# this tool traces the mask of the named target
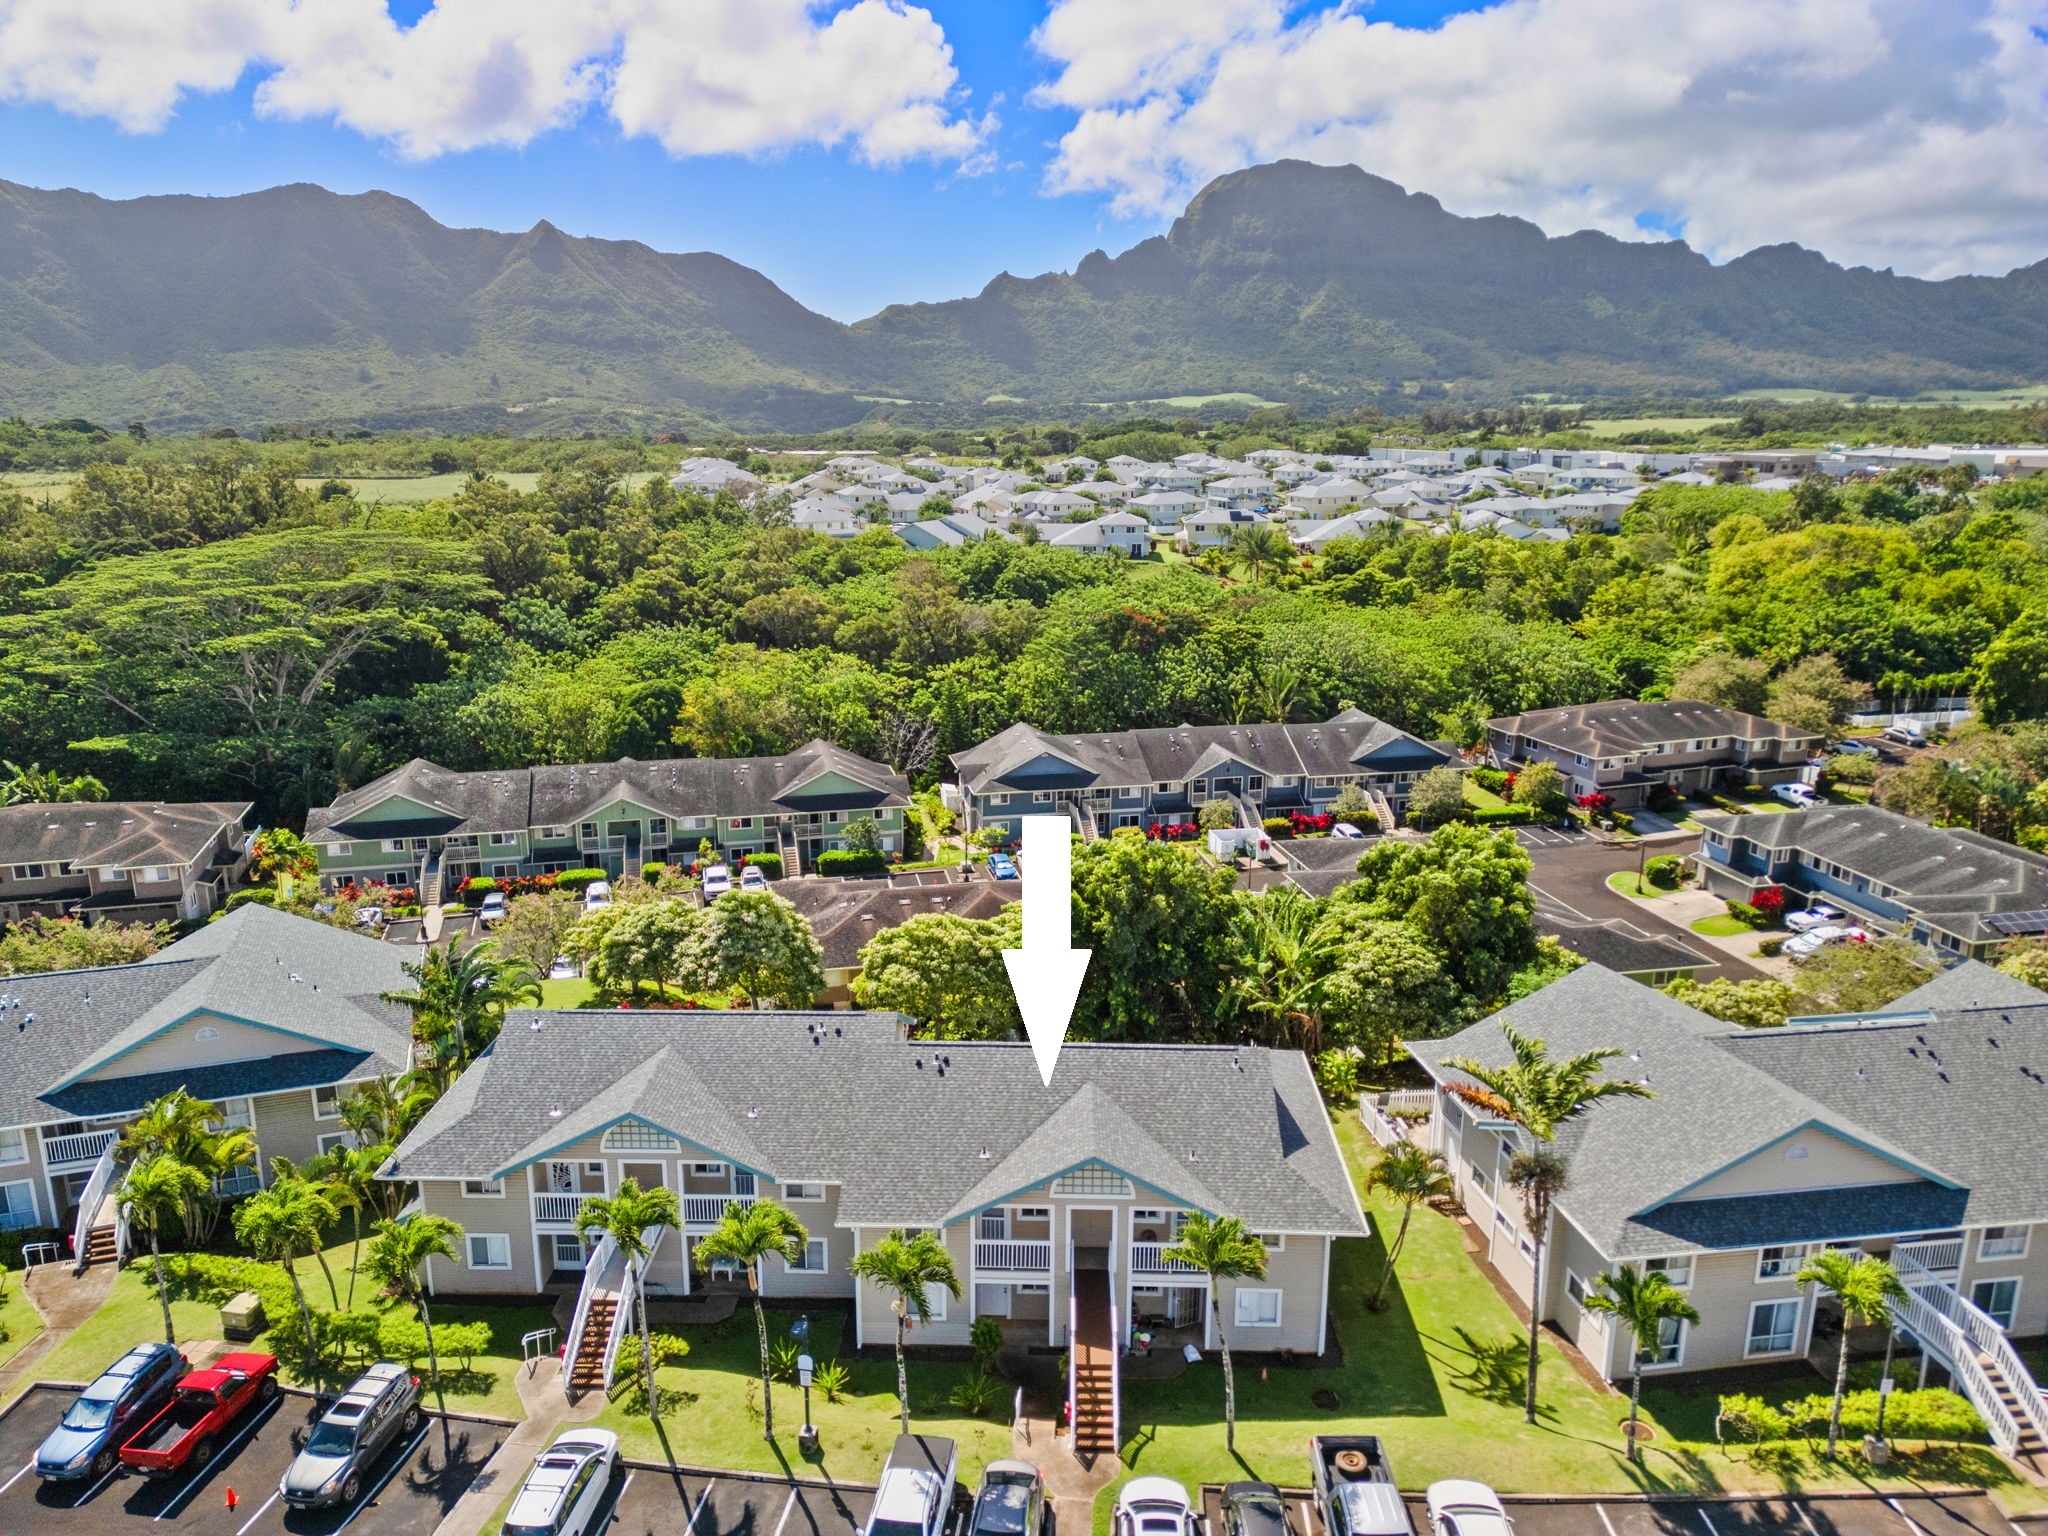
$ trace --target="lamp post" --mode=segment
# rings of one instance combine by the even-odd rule
[[[804,1398],[804,1423],[800,1430],[799,1439],[800,1454],[808,1456],[817,1454],[819,1444],[818,1432],[811,1420],[810,1392],[814,1370],[814,1361],[808,1353],[803,1353],[798,1356],[797,1371]]]

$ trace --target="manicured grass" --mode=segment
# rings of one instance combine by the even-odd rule
[[[1509,804],[1506,800],[1481,786],[1476,782],[1470,774],[1465,774],[1462,780],[1464,798],[1468,804],[1481,809],[1504,809]]]
[[[163,1338],[162,1312],[153,1290],[132,1267],[117,1276],[107,1302],[43,1359],[34,1374],[42,1380],[88,1381],[138,1342]],[[220,1337],[218,1307],[174,1299],[172,1311],[176,1334],[180,1341]]]
[[[594,1001],[596,993],[593,984],[584,977],[558,979],[547,979],[540,982],[541,996],[540,1007],[551,1009],[564,1009],[590,1006]]]
[[[1126,1475],[1164,1474],[1189,1484],[1249,1476],[1297,1486],[1306,1482],[1305,1442],[1316,1432],[1371,1432],[1384,1438],[1402,1486],[1416,1488],[1443,1477],[1474,1477],[1506,1491],[1589,1492],[1658,1491],[1711,1492],[1910,1486],[1913,1479],[1990,1486],[2012,1509],[2048,1504],[2048,1495],[2021,1482],[1986,1446],[1937,1447],[1923,1457],[1903,1457],[1882,1477],[1855,1458],[1831,1468],[1804,1454],[1780,1465],[1756,1465],[1722,1451],[1712,1438],[1715,1388],[1693,1393],[1646,1390],[1646,1413],[1658,1433],[1640,1470],[1627,1464],[1616,1432],[1628,1409],[1625,1395],[1594,1391],[1546,1339],[1543,1347],[1538,1424],[1526,1425],[1522,1412],[1525,1330],[1465,1250],[1457,1221],[1424,1209],[1414,1217],[1388,1311],[1374,1315],[1364,1305],[1384,1257],[1380,1237],[1338,1242],[1332,1256],[1332,1317],[1343,1364],[1329,1368],[1239,1366],[1236,1460],[1224,1448],[1221,1371],[1213,1357],[1172,1382],[1125,1383],[1123,1416]],[[1338,1133],[1356,1174],[1375,1154],[1355,1115],[1338,1116]],[[1364,1202],[1378,1232],[1390,1234],[1399,1215],[1384,1201],[1367,1195]],[[1788,1396],[1825,1389],[1821,1377],[1787,1375]],[[1339,1399],[1334,1412],[1315,1409],[1310,1394],[1327,1388]],[[1095,1529],[1104,1530],[1113,1494],[1098,1500]]]
[[[801,1389],[781,1382],[774,1386],[776,1440],[772,1446],[762,1434],[757,1333],[750,1305],[744,1302],[725,1323],[671,1330],[691,1346],[686,1360],[658,1368],[657,1381],[669,1399],[663,1415],[669,1450],[679,1463],[774,1473],[789,1470],[841,1479],[872,1480],[900,1430],[894,1360],[859,1360],[851,1357],[850,1321],[834,1310],[812,1314],[809,1350],[820,1364],[838,1358],[851,1372],[851,1389],[837,1404],[812,1391],[812,1415],[821,1437],[821,1458],[807,1463],[799,1455],[796,1436],[803,1419]],[[1010,1412],[1013,1388],[1001,1381],[989,1410],[980,1418],[966,1414],[947,1401],[955,1385],[975,1373],[972,1363],[920,1359],[913,1353],[909,1367],[913,1430],[954,1439],[960,1444],[960,1476],[971,1485],[986,1461],[1011,1455]],[[596,1421],[620,1434],[625,1455],[660,1459],[664,1450],[645,1412],[629,1412],[620,1390]],[[786,1337],[795,1312],[771,1307],[767,1313],[771,1339]],[[657,1308],[654,1331],[664,1331]]]
[[[22,1290],[23,1273],[0,1267],[0,1366],[4,1364],[41,1333],[44,1327],[40,1316]]]
[[[1652,885],[1645,876],[1639,890],[1637,872],[1631,869],[1616,872],[1609,875],[1605,882],[1609,889],[1621,895],[1637,899],[1646,899],[1667,893]]]
[[[1698,919],[1689,925],[1691,931],[1706,936],[1720,937],[1735,936],[1756,931],[1750,925],[1727,913],[1721,913]]]

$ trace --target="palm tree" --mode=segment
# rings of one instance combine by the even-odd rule
[[[338,1221],[340,1211],[354,1199],[353,1192],[338,1186],[330,1179],[325,1161],[319,1157],[297,1165],[291,1159],[280,1156],[272,1159],[273,1184],[294,1180],[304,1184],[326,1199],[331,1209],[327,1222]],[[312,1244],[312,1252],[328,1283],[333,1306],[338,1311],[342,1306],[338,1286],[318,1239]]]
[[[1285,889],[1239,899],[1231,912],[1228,942],[1232,958],[1232,976],[1223,998],[1224,1008],[1260,1022],[1254,1039],[1276,1046],[1298,1046],[1313,1053],[1320,1048],[1323,990],[1337,957],[1336,932],[1324,922],[1324,904],[1301,893]]]
[[[767,1255],[779,1254],[790,1264],[802,1263],[808,1241],[808,1231],[790,1211],[772,1200],[757,1200],[749,1207],[729,1202],[718,1225],[698,1241],[696,1252],[699,1260],[724,1261],[744,1266],[748,1272],[758,1335],[763,1392],[764,1438],[773,1441],[770,1357],[764,1311],[761,1300],[760,1264]]]
[[[1630,1406],[1627,1434],[1628,1458],[1640,1464],[1642,1459],[1637,1435],[1642,1368],[1646,1355],[1657,1347],[1665,1321],[1675,1320],[1694,1325],[1701,1321],[1699,1312],[1663,1273],[1644,1273],[1626,1265],[1598,1278],[1582,1303],[1586,1310],[1614,1317],[1629,1333],[1632,1339]]]
[[[1885,1259],[1832,1247],[1816,1253],[1806,1261],[1794,1279],[1801,1289],[1817,1288],[1835,1297],[1842,1309],[1843,1319],[1826,1451],[1831,1459],[1835,1455],[1847,1382],[1850,1325],[1858,1318],[1868,1324],[1892,1327],[1895,1305],[1907,1299],[1907,1291],[1896,1269]]]
[[[372,1279],[417,1307],[423,1328],[437,1400],[446,1433],[446,1412],[425,1287],[420,1280],[423,1266],[434,1257],[457,1260],[464,1230],[450,1218],[421,1212],[402,1219],[383,1219],[373,1225],[373,1238],[365,1264]]]
[[[538,980],[523,966],[500,960],[489,941],[459,953],[453,936],[445,946],[430,946],[417,961],[405,962],[401,968],[414,983],[413,988],[380,994],[382,1000],[406,1007],[412,1013],[416,1054],[425,1054],[420,1068],[432,1074],[441,1090],[493,1040],[506,1008],[519,1002],[539,998]]]
[[[55,769],[44,770],[38,763],[22,768],[10,761],[0,760],[0,768],[6,771],[6,779],[0,779],[0,805],[63,803],[104,801],[108,795],[107,785],[91,775],[78,775],[68,779]]]
[[[1444,1156],[1403,1140],[1385,1149],[1366,1176],[1366,1189],[1386,1195],[1402,1207],[1400,1222],[1393,1242],[1388,1246],[1382,1273],[1368,1301],[1369,1309],[1376,1312],[1385,1309],[1386,1295],[1415,1210],[1420,1205],[1455,1193]]]
[[[289,1172],[275,1176],[270,1186],[251,1195],[236,1208],[234,1222],[238,1237],[260,1258],[281,1264],[290,1279],[301,1317],[306,1355],[306,1375],[309,1382],[317,1374],[313,1314],[307,1304],[294,1260],[301,1251],[318,1252],[320,1236],[339,1216],[326,1192]]]
[[[361,1147],[396,1146],[433,1105],[437,1096],[431,1085],[409,1073],[401,1075],[382,1075],[356,1084],[338,1103],[340,1117]],[[397,1198],[399,1187],[393,1183],[378,1192],[388,1200]]]
[[[167,1155],[205,1174],[207,1185],[189,1198],[182,1214],[188,1244],[198,1246],[211,1235],[213,1220],[207,1213],[215,1182],[238,1168],[252,1164],[257,1154],[252,1131],[246,1127],[228,1128],[220,1106],[194,1097],[181,1087],[147,1105],[142,1114],[123,1131],[120,1141],[120,1156],[133,1163],[154,1155]]]
[[[190,1201],[204,1194],[209,1184],[204,1173],[166,1154],[154,1154],[130,1166],[116,1194],[118,1205],[131,1228],[138,1228],[147,1234],[155,1280],[163,1312],[166,1344],[175,1344],[174,1324],[161,1250],[161,1232],[174,1216],[181,1221]]]
[[[1226,1448],[1234,1455],[1235,1398],[1233,1365],[1220,1305],[1220,1293],[1222,1280],[1259,1279],[1265,1276],[1265,1247],[1256,1237],[1249,1235],[1238,1217],[1209,1217],[1198,1212],[1189,1214],[1173,1246],[1161,1252],[1162,1260],[1186,1264],[1208,1275],[1210,1303],[1221,1353],[1225,1393]]]
[[[962,1287],[951,1258],[943,1244],[931,1232],[921,1231],[912,1236],[900,1228],[892,1230],[873,1248],[854,1256],[849,1271],[855,1278],[868,1280],[890,1294],[896,1318],[895,1347],[902,1432],[909,1433],[909,1406],[905,1336],[912,1319],[927,1324],[931,1319],[929,1287],[940,1286],[954,1299],[962,1297]]]
[[[1261,521],[1234,526],[1223,551],[1230,567],[1256,584],[1290,567],[1295,557],[1293,548],[1283,530],[1272,523]]]
[[[665,1227],[681,1229],[680,1203],[675,1191],[659,1185],[644,1189],[631,1177],[622,1180],[615,1195],[586,1198],[576,1215],[576,1233],[587,1240],[593,1231],[608,1235],[630,1265],[641,1265],[651,1258],[653,1245],[645,1233]],[[640,1338],[643,1372],[650,1414],[658,1437],[661,1433],[659,1399],[655,1381],[651,1339],[647,1328],[644,1285],[634,1286],[637,1331]]]
[[[1448,1091],[1477,1110],[1516,1127],[1525,1143],[1510,1163],[1509,1179],[1522,1193],[1526,1226],[1533,1248],[1525,1390],[1525,1420],[1536,1423],[1544,1264],[1551,1207],[1569,1175],[1565,1159],[1549,1147],[1559,1128],[1608,1098],[1655,1098],[1645,1084],[1600,1075],[1604,1063],[1623,1054],[1618,1046],[1594,1048],[1562,1061],[1552,1061],[1543,1040],[1523,1035],[1505,1019],[1501,1031],[1515,1059],[1506,1066],[1490,1066],[1464,1058],[1447,1058],[1442,1065],[1465,1074],[1474,1082],[1448,1084]]]
[[[392,1186],[377,1179],[377,1173],[394,1149],[388,1145],[350,1147],[343,1145],[308,1162],[305,1171],[327,1189],[338,1205],[348,1208],[351,1218],[351,1273],[345,1309],[352,1309],[362,1236],[362,1210],[367,1206],[373,1209]]]

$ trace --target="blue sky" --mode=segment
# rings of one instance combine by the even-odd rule
[[[399,61],[366,76],[340,73],[335,42],[264,33],[279,0],[159,0],[172,30],[155,39],[120,26],[123,0],[69,0],[65,10],[108,21],[79,33],[11,14],[30,0],[0,0],[0,177],[121,197],[163,192],[232,193],[293,181],[406,195],[445,223],[523,230],[544,217],[572,233],[638,239],[664,250],[715,250],[763,271],[807,305],[849,320],[892,302],[974,293],[995,273],[1069,268],[1092,247],[1118,251],[1165,227],[1188,193],[1216,172],[1284,154],[1365,165],[1466,213],[1519,212],[1557,233],[1593,225],[1627,238],[1688,237],[1719,260],[1766,241],[1795,239],[1841,258],[1931,274],[1998,269],[2048,254],[2041,75],[2046,0],[1867,0],[1868,33],[1842,30],[1857,5],[1813,0],[1813,29],[1782,28],[1750,57],[1725,23],[1768,0],[1510,0],[1491,6],[1436,0],[1288,4],[1282,0],[1057,0],[954,0],[773,0],[793,38],[857,5],[880,31],[783,89],[780,49],[660,66],[637,109],[599,83],[564,111],[537,88],[506,106],[505,40],[474,10],[483,0],[439,0],[454,41],[430,43],[431,0],[392,0],[397,31],[364,47],[391,62],[413,47],[438,80],[474,68],[473,98],[427,109]],[[512,42],[609,69],[637,37],[671,38],[739,0],[576,0],[620,15],[597,39],[544,37],[553,20],[533,20]],[[790,97],[858,96],[901,62],[926,85],[832,107],[824,126],[792,108]],[[679,122],[672,103],[738,78],[754,99]],[[124,74],[168,93],[157,116],[140,121]],[[252,39],[208,53],[188,39],[210,32]],[[1612,49],[1585,50],[1587,27],[1610,27]],[[744,152],[707,149],[732,122]],[[2020,81],[2015,91],[1986,93],[2004,71]],[[1816,90],[1815,67],[1841,76]]]

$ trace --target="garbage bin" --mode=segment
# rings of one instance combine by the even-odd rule
[[[220,1315],[223,1337],[227,1340],[245,1342],[255,1339],[267,1327],[263,1304],[259,1295],[252,1291],[246,1291],[233,1297],[220,1308]]]

